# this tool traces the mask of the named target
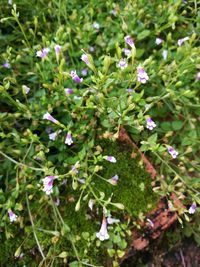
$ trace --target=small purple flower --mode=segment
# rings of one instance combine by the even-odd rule
[[[55,202],[54,202],[56,206],[59,206],[60,204],[60,199],[58,197]]]
[[[11,210],[9,211],[8,212],[10,222],[12,222],[16,221],[18,216],[13,212]]]
[[[117,185],[119,177],[117,176],[119,175],[116,175],[114,176],[108,180],[109,183],[113,185]]]
[[[81,59],[87,66],[89,64],[89,60],[87,55],[85,54],[84,53],[81,57]]]
[[[150,130],[153,130],[156,126],[155,122],[150,118],[149,117],[146,121],[146,128]]]
[[[4,62],[6,63],[2,64],[2,67],[8,69],[11,67],[10,63],[8,62]]]
[[[57,177],[53,176],[49,176],[45,177],[43,180],[42,178],[43,184],[43,190],[47,195],[51,195],[49,194],[53,193],[53,188],[52,190],[53,186],[53,180]]]
[[[118,12],[114,9],[112,9],[110,12],[110,14],[114,15],[115,17],[117,13]]]
[[[54,116],[52,116],[47,112],[43,115],[43,119],[49,120],[50,121],[54,123],[58,123],[58,121],[57,120],[52,117]]]
[[[117,162],[115,157],[111,156],[104,156],[103,158],[108,161],[114,163],[116,163]]]
[[[126,59],[121,59],[118,64],[117,66],[122,69],[124,69],[128,66],[125,60]]]
[[[197,207],[195,202],[193,202],[188,211],[190,215],[191,214],[194,214],[196,210],[196,206]]]
[[[149,80],[149,77],[145,71],[143,67],[138,67],[137,70],[138,81],[142,83],[143,84],[144,84],[148,81],[146,80]]]
[[[88,70],[89,69],[85,68],[81,71],[81,73],[83,76],[87,76],[88,72]]]
[[[99,30],[100,26],[99,23],[95,22],[92,24],[92,25],[94,29]]]
[[[97,234],[96,232],[96,237],[102,241],[109,239],[109,237],[107,229],[107,221],[105,217],[105,215],[103,218],[101,227],[99,232]]]
[[[199,82],[200,78],[200,72],[198,72],[196,76],[196,80],[198,80]]]
[[[154,225],[153,221],[148,218],[147,217],[147,221],[149,225],[150,225],[153,229]]]
[[[54,132],[49,134],[49,139],[53,141],[55,141],[57,136],[60,132],[63,132],[60,130],[56,132]]]
[[[66,94],[69,95],[73,93],[74,91],[74,90],[70,88],[66,88],[64,89]]]
[[[162,55],[164,60],[166,60],[168,55],[168,51],[167,50],[163,50]]]
[[[121,221],[118,219],[116,219],[109,217],[108,216],[107,221],[108,224],[118,223]]]
[[[46,131],[49,135],[51,133],[52,129],[50,126],[46,128]]]
[[[131,56],[131,50],[127,48],[124,48],[124,53],[127,57]]]
[[[74,82],[75,81],[76,83],[80,83],[84,80],[83,79],[79,77],[76,73],[76,71],[71,71],[71,73],[70,74]]]
[[[41,58],[45,58],[49,52],[51,50],[48,48],[44,48],[41,50],[36,52],[36,56]]]
[[[71,171],[72,175],[74,175],[78,174],[78,169],[80,166],[79,161],[78,161],[71,167]]]
[[[124,39],[127,44],[133,48],[135,48],[134,42],[132,38],[128,35],[128,37],[127,35]]]
[[[133,89],[129,88],[128,88],[125,90],[129,93],[132,93],[133,91]]]
[[[82,184],[85,184],[86,180],[85,182],[85,179],[81,178],[77,178],[78,182]]]
[[[70,132],[68,132],[65,139],[65,144],[66,144],[70,146],[73,142],[72,137]]]
[[[156,38],[155,44],[156,43],[158,45],[159,45],[164,42],[164,40],[160,38]]]
[[[24,85],[23,84],[22,88],[26,94],[28,94],[30,90],[30,88],[28,86]]]
[[[88,49],[90,52],[94,52],[94,47],[93,46],[89,46]]]
[[[173,148],[171,146],[168,150],[169,153],[172,157],[173,158],[175,159],[178,155],[178,152]]]
[[[57,132],[54,132],[49,134],[49,139],[53,141],[55,141],[55,140],[57,136]]]
[[[61,46],[59,45],[55,45],[54,47],[56,55],[59,55],[61,50]]]
[[[180,39],[179,39],[177,43],[178,43],[178,46],[181,46],[185,41],[189,40],[189,37],[188,36]]]

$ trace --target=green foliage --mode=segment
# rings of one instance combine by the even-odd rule
[[[13,0],[12,6],[7,0],[3,0],[0,7],[1,30],[0,71],[0,158],[1,164],[0,179],[0,262],[5,266],[21,265],[42,266],[83,266],[89,264],[118,266],[117,260],[122,257],[129,243],[132,228],[138,220],[145,220],[145,213],[155,206],[158,198],[155,192],[163,196],[175,192],[180,199],[184,201],[186,208],[179,210],[179,215],[189,222],[188,209],[192,203],[200,204],[199,191],[199,138],[200,134],[199,119],[200,112],[199,95],[199,81],[196,77],[200,69],[199,46],[200,13],[198,1],[161,1],[121,1],[117,3],[113,1],[71,1]],[[121,124],[139,148],[150,157],[158,173],[154,189],[142,163],[137,158],[131,159],[132,149],[124,144],[116,142]],[[120,219],[120,223],[108,226],[109,240],[99,241],[95,234],[100,230],[102,218],[111,215]],[[49,195],[45,194],[43,178],[54,175],[53,192]],[[137,67],[143,67],[149,78],[145,84],[138,81]],[[197,243],[199,230],[196,224],[188,223],[188,233],[194,233]],[[78,76],[83,77],[83,82],[75,83],[69,74],[76,69]],[[157,125],[153,131],[147,129],[147,120],[150,116]],[[49,53],[43,58],[37,57],[36,53],[44,48],[49,48]],[[135,47],[130,47],[123,38],[129,34],[134,40]],[[167,150],[172,147],[178,151],[178,157],[173,159]],[[7,214],[12,211],[18,216],[16,222],[10,222]],[[108,181],[115,175],[120,176],[117,185],[113,185]],[[118,66],[121,58],[126,58],[127,67],[123,69]],[[117,163],[108,162],[104,159],[108,155],[116,157]],[[43,117],[48,111],[57,121],[47,120]],[[71,134],[73,141],[71,145],[66,144],[66,134]],[[91,199],[95,202],[92,212],[88,207],[88,203]],[[84,53],[90,62],[86,64],[80,58]],[[178,39],[188,37],[182,45],[178,46]],[[60,53],[55,54],[55,45],[61,45]],[[162,38],[163,42],[157,46],[155,42],[157,37]],[[128,58],[124,53],[124,47],[131,50]],[[64,88],[73,88],[73,93],[66,93]],[[86,77],[81,71],[87,67]],[[162,56],[167,51],[167,57]]]

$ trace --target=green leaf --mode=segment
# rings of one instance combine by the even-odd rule
[[[157,133],[156,133],[152,135],[148,138],[147,142],[148,140],[148,143],[154,145],[156,143],[157,139]]]
[[[65,251],[61,252],[58,256],[60,258],[66,258],[68,255],[69,254]]]
[[[69,265],[69,267],[80,267],[79,262],[77,261],[73,261],[75,262],[71,262]]]
[[[162,122],[161,124],[161,128],[165,131],[170,131],[171,129],[171,123],[169,122]]]
[[[183,127],[183,122],[179,121],[173,121],[172,123],[172,127],[174,131],[179,130]]]
[[[149,30],[146,30],[142,31],[142,32],[138,34],[137,38],[138,40],[142,40],[149,36],[151,33],[151,31]]]

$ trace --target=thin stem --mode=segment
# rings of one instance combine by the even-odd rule
[[[12,12],[12,16],[13,15],[18,25],[19,26],[22,33],[25,39],[26,43],[28,47],[31,47],[29,42],[27,38],[23,28],[18,18],[18,16],[15,10],[13,8]]]
[[[162,162],[164,164],[178,177],[185,186],[189,188],[193,191],[197,193],[197,191],[193,188],[192,188],[188,185],[187,184],[181,176],[167,163],[159,156],[159,154],[154,151],[152,151]]]
[[[35,231],[35,227],[33,222],[32,217],[30,210],[29,202],[28,197],[26,192],[26,202],[29,215],[29,216],[31,223],[34,236],[35,239],[39,250],[41,255],[44,261],[45,257],[44,255],[38,239]]]
[[[70,232],[70,228],[69,227],[64,221],[57,207],[53,201],[52,196],[51,198],[51,203],[60,219],[64,227],[65,226],[68,230],[68,232]],[[74,252],[79,263],[81,264],[81,263],[78,252],[74,243],[72,236],[69,234],[67,237],[70,242],[71,242]]]
[[[1,151],[0,152],[1,156],[2,155],[9,160],[19,166],[23,166],[36,171],[43,171],[44,173],[44,169],[32,167],[25,164],[19,162],[15,160],[6,154]]]

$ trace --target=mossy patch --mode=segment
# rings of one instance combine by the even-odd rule
[[[132,148],[128,145],[124,143],[120,142],[116,142],[100,141],[98,144],[102,147],[103,151],[103,155],[110,155],[115,157],[117,161],[116,163],[112,163],[104,160],[103,165],[103,169],[101,172],[101,176],[106,179],[109,179],[115,175],[118,175],[119,179],[117,185],[115,186],[104,181],[100,178],[96,177],[94,182],[98,190],[103,191],[106,195],[110,195],[113,193],[112,201],[121,203],[125,206],[125,210],[132,216],[138,217],[141,212],[145,213],[155,207],[158,199],[158,196],[152,191],[150,174],[149,176],[144,165],[141,165],[141,160],[137,157],[132,159],[130,154],[135,153]]]
[[[97,196],[102,191],[105,195],[106,200],[112,195],[112,202],[121,203],[125,206],[124,212],[110,205],[112,217],[119,218],[121,222],[125,222],[127,213],[135,222],[138,218],[139,214],[144,214],[155,207],[158,197],[152,190],[151,185],[151,179],[145,168],[141,163],[139,158],[130,158],[133,151],[131,147],[123,143],[100,140],[95,144],[101,146],[103,156],[109,155],[115,157],[117,161],[116,163],[109,162],[104,159],[101,163],[103,168],[97,175],[92,176],[91,185]],[[121,249],[119,244],[115,240],[128,239],[124,236],[120,236],[120,230],[116,231],[114,226],[108,226],[110,238],[108,241],[101,242],[95,237],[100,228],[102,216],[102,211],[100,206],[98,209],[96,203],[92,212],[88,207],[88,200],[94,196],[90,195],[85,201],[81,201],[81,206],[79,211],[75,212],[75,206],[80,195],[80,189],[73,190],[69,183],[60,194],[60,204],[58,208],[65,222],[70,227],[72,236],[80,256],[80,258],[87,258],[93,264],[102,264],[106,266],[110,259],[107,253],[107,249],[116,250]],[[25,231],[21,235],[19,230],[15,232],[15,240],[11,238],[5,241],[3,245],[0,245],[0,251],[5,255],[0,255],[0,259],[4,259],[3,264],[8,266],[28,264],[35,267],[41,260],[39,252],[31,230],[31,225],[25,227]],[[37,235],[41,245],[43,247],[45,255],[50,255],[46,262],[51,262],[54,256],[54,266],[61,266],[63,260],[57,257],[62,251],[66,251],[68,255],[68,262],[75,260],[72,246],[66,235],[61,235],[54,244],[52,240],[53,236],[37,230]],[[48,208],[36,210],[32,206],[31,209],[33,214],[37,215],[35,221],[36,227],[51,231],[55,230],[55,220],[51,204]],[[13,258],[16,250],[23,242],[22,251],[25,254],[21,260]],[[118,175],[119,179],[117,185],[113,185],[100,178],[100,176],[107,180],[115,175]],[[62,232],[58,226],[57,230]]]

